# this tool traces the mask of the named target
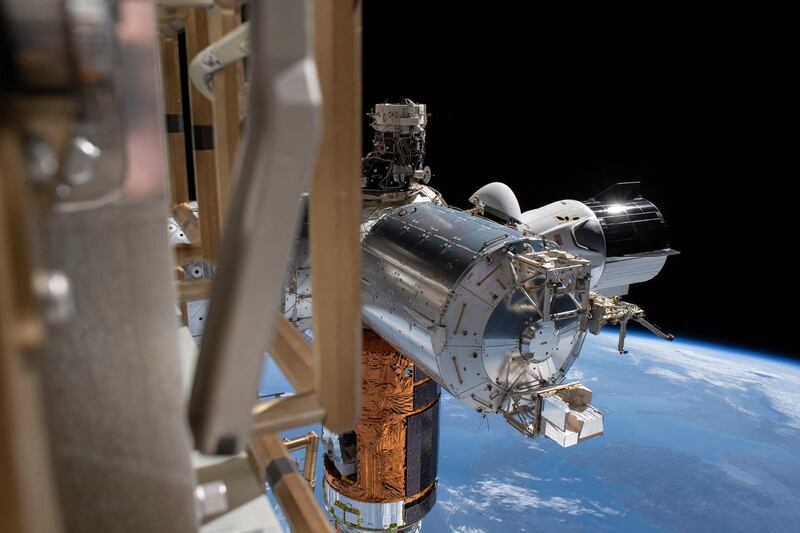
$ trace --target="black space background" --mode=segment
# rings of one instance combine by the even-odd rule
[[[795,192],[797,169],[779,163],[796,152],[796,126],[778,101],[783,73],[791,67],[775,59],[779,46],[742,20],[729,21],[723,11],[704,18],[695,11],[651,14],[627,13],[624,20],[609,14],[555,14],[520,8],[523,3],[480,3],[481,10],[464,3],[364,1],[364,113],[375,103],[409,98],[428,105],[427,161],[434,173],[431,182],[453,206],[469,207],[467,199],[477,188],[491,181],[504,181],[514,189],[524,211],[564,198],[585,199],[618,181],[641,180],[644,195],[661,209],[670,227],[672,247],[680,251],[653,282],[632,286],[628,299],[644,308],[650,320],[681,338],[702,340],[800,358],[796,345],[797,328],[791,306],[797,303]],[[372,135],[365,118],[365,153]]]

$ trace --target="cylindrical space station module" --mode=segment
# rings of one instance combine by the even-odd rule
[[[323,497],[340,531],[389,531],[410,532],[417,531],[422,517],[427,514],[435,502],[439,425],[439,386],[416,365],[372,331],[365,330],[363,350],[363,410],[355,432],[338,435],[325,432],[322,437],[325,447],[324,464]]]
[[[447,206],[439,193],[426,185],[431,171],[424,164],[426,107],[407,101],[401,104],[379,104],[373,116],[374,150],[364,159],[362,185],[364,204],[362,227],[362,318],[366,328],[363,358],[363,412],[356,431],[344,434],[323,433],[325,477],[323,492],[328,509],[341,531],[414,531],[434,503],[438,439],[439,385],[465,405],[482,415],[499,414],[525,437],[545,436],[566,447],[603,434],[603,414],[591,405],[592,392],[581,383],[564,381],[589,331],[596,333],[607,324],[621,324],[619,350],[623,351],[625,324],[633,319],[665,338],[672,338],[645,321],[642,309],[619,299],[631,284],[649,280],[661,270],[669,254],[665,222],[659,211],[639,194],[637,183],[619,184],[585,202],[565,200],[523,213],[513,192],[503,183],[489,183],[469,198],[475,207],[467,212]],[[301,329],[308,328],[313,310],[306,237],[301,234],[287,285],[285,315]]]
[[[555,242],[438,204],[422,202],[389,209],[370,227],[362,242],[363,262],[362,317],[367,325],[413,360],[465,405],[480,413],[520,413],[537,408],[535,398],[539,388],[559,384],[577,356],[583,341],[589,301],[590,262],[563,251]],[[519,426],[528,435],[537,434],[537,427]]]

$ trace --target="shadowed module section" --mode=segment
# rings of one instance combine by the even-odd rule
[[[326,431],[323,436],[325,446],[323,495],[329,511],[334,518],[338,530],[350,532],[369,531],[418,531],[422,519],[434,506],[439,435],[439,385],[374,332],[365,329],[363,338],[362,369],[363,410],[355,431],[338,435]]]

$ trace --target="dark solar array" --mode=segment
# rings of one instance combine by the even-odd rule
[[[436,402],[433,406],[407,419],[406,442],[407,447],[406,466],[406,496],[412,496],[420,492],[434,482],[437,476],[439,436],[439,402]]]
[[[405,523],[414,523],[422,519],[433,507],[436,501],[436,486],[432,490],[423,497],[409,504],[405,508]]]
[[[430,380],[414,387],[413,398],[414,406],[414,410],[419,409],[431,403],[436,398],[439,393],[439,386],[434,380]]]

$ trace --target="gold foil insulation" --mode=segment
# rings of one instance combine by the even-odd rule
[[[407,418],[427,408],[437,400],[414,410],[414,388],[430,380],[425,378],[415,382],[414,363],[406,358],[375,333],[365,329],[363,339],[362,364],[362,413],[356,428],[357,442],[357,472],[355,476],[341,477],[325,468],[326,481],[338,492],[345,496],[359,501],[384,502],[403,500],[407,502],[412,501],[428,491],[430,487],[410,497],[406,497],[406,440]]]

